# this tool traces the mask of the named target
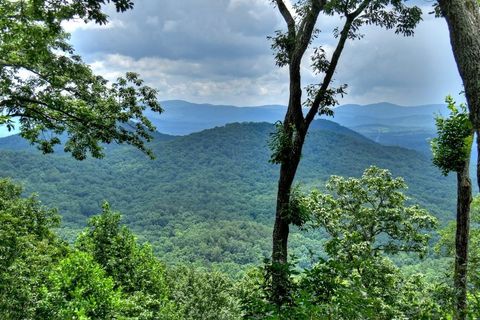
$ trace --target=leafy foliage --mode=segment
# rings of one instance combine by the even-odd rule
[[[262,272],[252,273],[247,281],[254,288],[243,292],[242,299],[246,318],[251,319],[412,319],[440,319],[445,311],[439,302],[431,298],[436,288],[428,284],[422,276],[406,277],[384,253],[392,254],[402,251],[424,252],[427,245],[428,235],[424,233],[424,229],[431,229],[435,224],[435,219],[424,210],[417,207],[405,205],[405,197],[400,190],[406,187],[402,179],[394,179],[388,171],[370,166],[360,179],[332,177],[326,187],[332,194],[322,194],[316,191],[304,199],[303,205],[312,211],[312,227],[325,229],[329,237],[324,246],[327,257],[322,259],[311,268],[298,272],[292,263],[283,265],[291,280],[288,286],[289,299],[279,307],[269,303],[269,297],[272,293],[271,276],[274,265],[267,263]]]
[[[136,73],[128,73],[111,85],[103,78],[94,74],[89,66],[82,61],[68,41],[69,36],[62,28],[62,22],[80,18],[87,22],[91,21],[102,24],[108,23],[107,15],[101,11],[103,5],[110,0],[96,1],[85,0],[63,1],[17,1],[1,0],[0,5],[0,107],[1,114],[0,123],[11,129],[15,125],[14,118],[19,120],[21,135],[45,153],[54,152],[54,146],[61,143],[61,134],[66,132],[68,136],[63,148],[77,159],[85,159],[88,153],[97,158],[104,156],[101,143],[128,143],[154,157],[152,153],[145,145],[145,140],[150,140],[154,126],[142,113],[147,107],[156,112],[162,112],[156,98],[156,91],[144,84]],[[112,0],[119,12],[132,8],[134,2],[126,0]]]
[[[105,271],[96,263],[90,255],[78,251],[74,251],[63,259],[51,271],[42,293],[43,297],[41,301],[37,317],[47,319],[110,319],[116,318],[120,309],[121,299],[120,290],[115,290],[112,278],[105,276]]]
[[[55,236],[52,229],[59,225],[59,217],[56,210],[50,210],[41,205],[36,197],[21,198],[22,188],[3,178],[0,182],[0,318],[11,319],[30,318],[35,312],[42,279],[46,278],[52,264],[61,257],[66,247]]]
[[[466,159],[470,158],[470,152],[473,140],[473,133],[472,125],[469,119],[469,114],[464,105],[456,106],[455,102],[451,96],[447,96],[446,102],[451,113],[448,119],[440,116],[436,117],[437,132],[438,136],[431,141],[431,146],[433,154],[433,163],[446,175],[450,172],[460,172],[464,165]]]
[[[204,272],[200,268],[196,269],[188,266],[178,266],[168,270],[168,282],[172,292],[172,298],[177,309],[181,315],[181,319],[190,320],[202,319],[223,320],[228,320],[239,319],[241,314],[239,302],[236,295],[236,290],[235,283],[224,274],[217,271],[211,272]]]
[[[106,203],[102,214],[92,218],[88,228],[77,239],[75,248],[59,240],[51,228],[58,226],[58,217],[55,210],[46,210],[34,197],[20,198],[21,189],[7,180],[0,180],[0,318],[5,319],[137,319],[141,320],[166,319],[176,320],[185,319],[210,319],[214,320],[239,319],[240,313],[235,288],[232,281],[224,275],[217,272],[209,273],[181,266],[167,271],[163,263],[154,257],[149,244],[139,245],[130,230],[120,224],[120,214],[112,212]]]
[[[90,219],[88,227],[78,238],[76,242],[76,247],[92,256],[95,262],[101,266],[108,276],[114,278],[115,289],[121,289],[127,301],[125,311],[130,317],[140,317],[146,319],[168,318],[173,312],[173,308],[168,300],[169,292],[165,282],[165,266],[155,258],[149,245],[138,245],[132,233],[124,226],[120,226],[120,214],[111,211],[108,203],[104,203],[102,213]]]
[[[275,122],[275,131],[270,134],[270,139],[268,142],[269,147],[272,153],[269,162],[273,164],[280,164],[285,161],[287,156],[287,152],[293,145],[293,136],[292,132],[295,133],[295,129],[294,125],[286,126],[280,121]]]
[[[433,264],[430,272],[422,265],[412,272],[403,274],[375,245],[384,240],[381,235],[367,243],[358,237],[353,237],[351,242],[340,242],[348,234],[353,234],[366,226],[360,213],[356,226],[349,220],[335,221],[335,233],[342,246],[332,246],[333,235],[324,245],[323,255],[314,266],[303,270],[295,263],[288,263],[286,273],[289,277],[289,302],[279,309],[270,303],[272,264],[267,264],[261,269],[251,269],[243,280],[234,280],[217,271],[209,272],[190,266],[167,267],[154,257],[148,244],[139,245],[130,230],[121,225],[120,215],[105,204],[101,215],[92,217],[87,228],[83,231],[72,247],[60,241],[51,229],[59,225],[56,210],[46,210],[35,197],[21,198],[21,188],[4,179],[0,183],[0,279],[0,317],[7,319],[111,319],[207,319],[220,320],[245,318],[252,319],[320,319],[324,318],[347,319],[446,319],[451,310],[452,293],[447,282],[438,276],[439,265]],[[402,186],[403,182],[389,177],[384,171],[376,169],[379,175],[373,184]],[[422,243],[421,237],[406,236],[396,244],[400,248],[422,249],[407,245],[412,238]],[[373,215],[370,224],[380,226],[387,217]],[[471,289],[472,314],[476,314],[475,296],[476,288]],[[306,209],[305,204],[315,205],[300,194],[297,198]],[[442,245],[451,244],[452,235],[442,237]],[[393,192],[396,199],[398,195],[393,187],[383,189],[383,193]],[[359,185],[347,184],[345,188],[359,189]],[[398,229],[403,230],[402,221],[398,221]],[[412,221],[406,216],[406,227]],[[478,272],[472,268],[472,278]],[[430,277],[429,272],[434,273],[437,277]],[[419,270],[424,275],[414,275]],[[315,219],[314,224],[322,220]]]
[[[430,235],[426,233],[421,233],[421,230],[430,230],[436,226],[436,219],[425,210],[416,205],[406,206],[407,197],[401,191],[407,188],[403,178],[393,178],[389,171],[372,166],[365,171],[361,178],[346,178],[333,176],[325,186],[330,193],[324,194],[314,190],[305,201],[304,205],[312,211],[313,228],[322,227],[330,237],[325,246],[327,253],[345,261],[362,258],[364,254],[370,255],[382,252],[389,254],[394,254],[401,251],[410,252],[423,252],[426,248]]]

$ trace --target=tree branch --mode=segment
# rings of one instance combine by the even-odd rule
[[[355,11],[351,13],[346,15],[346,21],[340,35],[340,39],[334,52],[320,89],[318,91],[310,109],[305,118],[305,123],[307,128],[313,120],[315,116],[318,112],[320,105],[325,97],[325,95],[333,77],[336,68],[340,57],[343,50],[350,31],[350,29],[354,21],[362,12],[368,5],[372,0],[364,0]]]
[[[295,34],[295,21],[291,13],[285,4],[283,0],[275,0],[276,3],[278,8],[284,19],[287,24],[290,36],[294,36]]]
[[[347,18],[351,18],[352,20],[352,21],[360,15],[362,11],[366,8],[371,1],[372,0],[364,0],[357,9],[353,12],[347,15]]]
[[[305,122],[306,126],[310,125],[318,111],[321,103],[324,98],[332,79],[340,57],[345,45],[346,40],[348,39],[348,35],[353,22],[353,18],[347,17],[346,21],[343,28],[341,32],[340,38],[336,48],[333,54],[329,65],[325,75],[324,79],[320,88],[316,95],[311,107],[305,118]]]
[[[311,8],[308,11],[308,12],[302,21],[300,25],[298,35],[298,39],[296,42],[295,51],[292,60],[298,61],[299,64],[306,50],[312,39],[312,35],[320,12],[324,7],[326,0],[312,0]]]
[[[71,88],[64,86],[55,86],[52,82],[47,76],[43,74],[31,67],[25,65],[19,64],[13,64],[0,60],[0,67],[3,68],[3,67],[18,68],[23,69],[36,75],[41,79],[46,82],[53,88],[56,90],[60,90],[60,91],[64,90],[74,95],[80,96],[79,95],[81,94],[77,91],[73,89],[75,88]]]

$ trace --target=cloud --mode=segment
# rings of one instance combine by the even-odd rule
[[[61,25],[67,33],[73,33],[80,30],[98,30],[119,29],[123,29],[126,27],[122,20],[114,19],[110,20],[107,24],[102,25],[91,22],[86,23],[81,19],[74,19],[76,20],[63,21]]]
[[[234,1],[224,0],[211,1],[206,5],[204,1],[192,0],[175,1],[171,0],[160,1],[152,0],[137,2],[133,11],[122,14],[110,14],[122,21],[126,28],[121,29],[115,28],[100,30],[83,30],[74,34],[77,47],[83,52],[117,53],[138,58],[149,56],[155,56],[173,59],[195,59],[251,57],[269,52],[269,45],[265,37],[275,29],[277,21],[272,9],[267,0],[238,0]]]
[[[161,99],[179,98],[200,102],[246,105],[277,103],[287,104],[288,98],[288,71],[275,66],[267,36],[284,27],[284,21],[269,0],[220,0],[210,1],[188,0],[145,0],[136,2],[134,10],[121,14],[111,12],[112,24],[100,29],[94,26],[74,27],[72,39],[76,48],[97,71],[112,79],[127,70],[139,72],[152,85],[159,89]],[[461,91],[461,84],[452,55],[445,22],[430,15],[424,15],[424,20],[417,29],[415,37],[405,38],[379,28],[370,26],[363,28],[366,38],[347,44],[335,77],[335,84],[349,83],[349,94],[341,101],[347,103],[371,103],[383,101],[410,105],[441,102],[446,94]],[[336,44],[331,32],[340,21],[336,17],[320,16],[318,26],[322,31],[313,45],[322,44],[328,55],[332,53]],[[307,57],[303,73],[303,84],[319,82],[318,77],[311,72]],[[431,9],[424,7],[426,13]]]
[[[114,80],[128,71],[133,70],[141,74],[147,84],[158,89],[162,100],[173,99],[183,99],[196,102],[210,102],[222,104],[252,105],[267,104],[272,103],[271,95],[284,96],[287,91],[288,86],[286,70],[275,68],[272,63],[267,72],[262,72],[253,77],[248,73],[243,76],[231,76],[227,73],[223,74],[211,70],[214,64],[204,64],[159,58],[145,58],[135,59],[131,57],[115,54],[101,56],[90,64],[94,71],[105,76],[109,80]],[[262,69],[265,63],[260,63]],[[212,75],[206,78],[204,74]]]
[[[359,41],[350,42],[346,48],[337,73],[337,79],[341,81],[345,80],[350,86],[349,95],[343,102],[368,103],[379,101],[387,101],[407,105],[414,105],[441,102],[448,93],[456,94],[462,90],[460,78],[457,71],[449,40],[448,31],[445,20],[435,18],[431,15],[424,15],[424,21],[418,26],[414,37],[404,37],[397,35],[392,31],[369,27],[365,29],[366,37]]]

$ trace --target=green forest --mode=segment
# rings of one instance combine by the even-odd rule
[[[355,62],[341,59],[351,43],[364,42],[376,27],[405,38],[413,37],[426,18],[425,5],[399,0],[376,0],[220,1],[217,5],[190,3],[188,8],[203,15],[205,23],[195,25],[212,31],[213,39],[221,34],[213,22],[228,21],[233,41],[211,48],[204,43],[173,38],[174,49],[166,45],[169,33],[184,30],[193,19],[178,21],[151,15],[149,8],[179,14],[178,4],[119,0],[0,0],[0,267],[0,319],[219,319],[322,319],[454,319],[480,319],[480,198],[475,185],[480,186],[480,38],[480,2],[476,0],[439,0],[428,4],[431,17],[448,27],[449,49],[463,89],[460,103],[446,92],[440,93],[446,107],[437,113],[425,114],[442,105],[403,107],[387,103],[337,107],[348,93],[355,95],[361,86],[351,88],[338,77],[347,77],[343,67]],[[182,107],[162,124],[185,135],[167,135],[156,127],[168,111],[159,101],[162,95],[201,91],[200,97],[213,88],[250,97],[248,80],[259,88],[258,98],[268,95],[261,82],[281,73],[286,107],[273,105],[249,109],[170,100]],[[260,33],[270,48],[268,57],[280,73],[252,81],[242,64],[254,35]],[[126,57],[122,50],[140,49],[143,36],[150,46],[172,49],[163,56]],[[175,91],[175,78],[154,82],[153,60],[165,73],[174,72],[188,80]],[[77,46],[76,34],[98,35],[97,40],[118,29],[135,37],[118,36]],[[130,24],[137,9],[142,22],[158,28],[159,44],[147,37],[149,31]],[[283,118],[276,122],[225,122],[236,117],[254,120],[275,117],[281,112]],[[92,49],[97,45],[117,48],[117,53],[104,56]],[[268,35],[264,26],[236,22],[236,13],[243,14],[238,21],[269,21]],[[210,71],[216,85],[198,85],[197,81]],[[227,72],[237,73],[232,91],[228,86]],[[176,69],[184,54],[189,57],[187,69]],[[252,8],[268,8],[275,20]],[[195,56],[214,50],[212,57],[200,59]],[[121,65],[114,70],[105,69],[109,61]],[[336,110],[348,128],[335,122]],[[367,82],[375,75],[355,74]],[[216,9],[227,17],[209,17]],[[233,62],[221,64],[221,53]],[[208,62],[215,67],[211,70],[201,65]],[[393,78],[385,86],[401,83]],[[327,31],[319,26],[328,19]],[[416,115],[407,108],[424,110]],[[368,58],[358,49],[360,60]]]
[[[204,266],[214,265],[227,272],[237,273],[243,265],[257,264],[268,256],[275,195],[275,182],[278,166],[268,163],[269,153],[267,141],[275,126],[265,123],[244,123],[225,126],[182,137],[156,136],[150,147],[158,158],[153,161],[131,148],[119,146],[107,151],[106,159],[92,159],[79,162],[64,154],[41,155],[33,147],[18,150],[19,136],[0,139],[1,153],[0,171],[3,176],[12,177],[25,188],[25,194],[37,192],[42,202],[59,209],[62,215],[62,227],[59,231],[68,242],[84,227],[89,216],[98,213],[103,202],[108,201],[114,209],[121,211],[125,221],[140,239],[151,244],[155,252],[169,263],[188,262]],[[404,177],[409,186],[407,191],[412,203],[419,203],[439,218],[443,225],[453,218],[455,182],[449,177],[445,178],[422,154],[406,149],[379,145],[345,128],[325,120],[318,120],[318,129],[313,129],[308,138],[298,177],[299,190],[322,189],[330,175],[348,176],[360,176],[365,168],[372,165],[390,169],[394,175]],[[292,241],[293,253],[306,262],[310,250],[319,251],[319,232],[296,232]]]

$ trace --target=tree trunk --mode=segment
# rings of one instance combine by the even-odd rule
[[[300,160],[307,129],[304,122],[301,99],[302,95],[300,66],[301,60],[298,59],[291,62],[289,68],[290,82],[288,107],[283,124],[283,129],[287,133],[288,141],[291,141],[291,146],[285,150],[282,159],[278,184],[275,223],[272,238],[272,298],[273,302],[280,306],[288,299],[288,286],[290,280],[286,271],[288,258],[288,244],[289,228],[290,222],[286,218],[289,209],[291,189]]]
[[[469,163],[470,159],[468,158],[465,162],[463,169],[457,173],[457,219],[455,249],[456,254],[455,259],[454,284],[456,296],[456,301],[455,320],[462,320],[466,319],[467,311],[467,275],[468,253],[469,227],[469,222],[470,204],[472,200],[472,186],[469,174]]]
[[[475,130],[477,147],[477,157],[476,172],[477,184],[480,191],[480,127]]]
[[[439,0],[439,5],[448,25],[453,52],[464,87],[472,124],[477,135],[477,150],[480,150],[480,139],[478,135],[480,131],[480,33],[480,4],[475,0]],[[466,319],[467,307],[467,273],[468,251],[469,217],[470,205],[472,198],[472,189],[469,177],[469,158],[462,171],[457,173],[457,215],[456,248],[454,282],[456,293],[456,306],[455,319]],[[477,161],[477,182],[480,189],[480,156]]]
[[[454,55],[460,75],[463,81],[467,101],[471,120],[477,134],[480,130],[480,32],[480,4],[475,0],[439,0],[439,5],[448,25],[450,34],[450,39]],[[480,177],[478,170],[480,167],[480,156],[477,163],[477,177]],[[477,182],[480,189],[480,178]],[[477,136],[477,144],[479,142]]]
[[[278,186],[276,212],[274,227],[272,238],[272,301],[279,306],[285,303],[288,298],[289,276],[287,272],[288,249],[289,223],[284,217],[283,213],[288,211],[290,199],[290,192],[295,172],[288,166],[281,164],[280,175]]]

